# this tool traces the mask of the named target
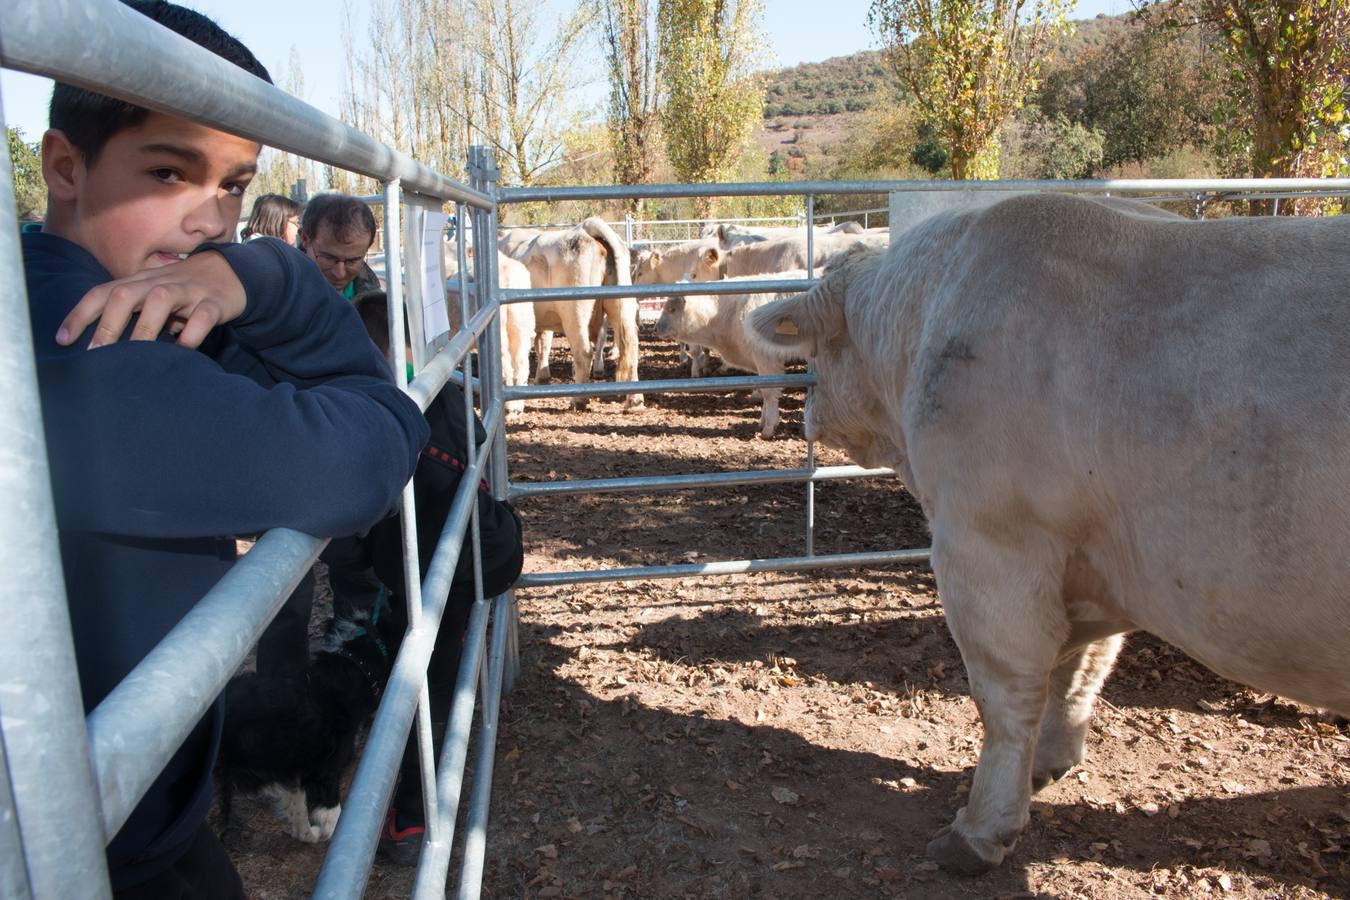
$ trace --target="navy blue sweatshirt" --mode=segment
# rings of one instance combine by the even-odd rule
[[[98,704],[222,576],[234,561],[233,536],[284,526],[325,537],[360,533],[389,511],[415,467],[429,430],[415,403],[399,391],[353,309],[335,294],[310,259],[276,239],[203,247],[220,251],[244,285],[248,307],[238,319],[214,331],[199,351],[179,347],[171,340],[120,343],[86,351],[92,328],[68,348],[53,340],[60,322],[88,290],[112,277],[85,249],[56,236],[40,233],[22,236],[42,408],[77,662],[86,712]],[[157,875],[179,857],[210,810],[212,766],[219,741],[221,710],[219,700],[186,741],[107,849],[115,890]]]

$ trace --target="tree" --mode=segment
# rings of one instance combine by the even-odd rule
[[[571,14],[561,17],[551,29],[542,27],[537,19],[545,5],[543,0],[478,0],[475,4],[479,44],[479,65],[484,78],[485,121],[476,130],[494,149],[505,178],[522,185],[530,185],[541,172],[561,160],[565,152],[565,136],[568,126],[564,96],[574,77],[576,58],[595,14],[592,5],[582,2]],[[540,41],[544,34],[553,35],[546,41]]]
[[[1006,118],[1021,106],[1029,91],[1035,88],[1040,67],[1056,41],[1069,30],[1065,15],[1075,0],[872,0],[868,22],[887,46],[890,61],[901,82],[913,96],[923,118],[935,126],[947,148],[954,179],[998,177],[998,133]]]
[[[1229,75],[1230,92],[1241,115],[1235,124],[1250,141],[1250,169],[1259,176],[1276,177],[1324,176],[1346,171],[1345,144],[1341,131],[1347,122],[1347,87],[1350,83],[1350,4],[1343,0],[1179,0],[1152,10],[1159,25],[1196,25],[1215,35]]]
[[[634,185],[650,182],[655,164],[659,99],[656,77],[655,41],[652,36],[653,19],[649,0],[604,0],[600,9],[603,47],[608,67],[610,88],[607,124],[616,183]],[[642,200],[633,200],[630,207],[636,212],[642,208]]]
[[[706,183],[724,180],[734,169],[762,117],[764,98],[763,84],[755,72],[760,46],[757,23],[762,8],[757,0],[660,0],[658,11],[660,71],[667,98],[662,120],[666,153],[677,178],[684,183]],[[696,204],[700,216],[707,217],[715,206],[714,198],[700,198]]]
[[[45,218],[47,199],[47,189],[42,173],[39,145],[26,142],[22,129],[8,126],[7,131],[9,157],[12,168],[16,213],[20,219],[32,217]]]
[[[1032,129],[1061,118],[1101,134],[1103,141],[1101,168],[1108,169],[1131,163],[1142,165],[1186,148],[1208,149],[1213,143],[1216,112],[1224,101],[1213,51],[1205,44],[1213,40],[1196,32],[1176,41],[1173,34],[1161,34],[1132,18],[1122,18],[1098,43],[1079,42],[1075,53],[1066,48],[1043,69],[1039,87],[1020,116]]]

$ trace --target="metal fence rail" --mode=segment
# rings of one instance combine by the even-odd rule
[[[0,167],[0,268],[12,281],[0,304],[0,363],[10,389],[0,393],[0,489],[7,502],[0,514],[0,583],[14,620],[26,625],[0,631],[0,885],[4,897],[96,897],[110,894],[103,849],[182,740],[212,702],[322,547],[322,540],[283,529],[266,534],[85,720],[80,702],[42,435],[8,155]],[[470,207],[480,239],[487,241],[495,228],[491,177],[462,185],[303,103],[112,0],[15,0],[0,6],[0,65],[74,84],[381,180],[388,258],[403,260],[407,272],[419,272],[421,242],[400,247],[400,204],[413,197],[459,204],[460,222]],[[486,453],[472,458],[424,582],[419,585],[415,517],[408,491],[403,512],[411,621],[320,879],[323,896],[359,896],[415,710],[427,724],[426,670],[456,564],[465,547],[477,557],[476,493],[479,476],[490,477],[499,496],[506,495],[500,373],[484,387],[484,419],[492,439]],[[484,687],[507,685],[515,678],[514,595],[491,601],[481,597],[481,582],[456,696],[471,718],[480,660],[486,664]],[[461,365],[460,380],[470,376],[470,352],[477,341],[490,361],[496,332],[490,280],[481,280],[476,314],[406,389],[424,411]],[[417,877],[445,884],[457,794],[437,789],[429,727],[418,727],[430,835]],[[441,759],[467,758],[470,729],[459,727],[448,735]],[[390,334],[403,333],[402,283],[390,280]],[[470,820],[484,823],[490,788],[475,780]],[[490,726],[479,736],[479,757],[491,758]],[[397,373],[403,373],[402,341],[393,341]],[[492,654],[483,659],[487,627],[493,628]],[[496,698],[482,704],[495,728]],[[471,875],[461,878],[462,890],[477,891]],[[470,868],[481,877],[481,856]]]

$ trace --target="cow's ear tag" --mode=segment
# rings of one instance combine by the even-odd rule
[[[784,317],[777,320],[774,333],[782,335],[797,336],[799,333],[797,326],[790,318]]]

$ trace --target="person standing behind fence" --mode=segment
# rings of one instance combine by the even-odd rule
[[[463,391],[452,383],[447,383],[425,412],[432,436],[420,459],[413,479],[421,575],[424,580],[468,463],[469,440]],[[472,547],[467,529],[427,672],[434,742],[439,747],[446,730],[467,622],[476,596]],[[519,576],[523,565],[522,526],[510,503],[495,498],[481,479],[477,491],[483,596],[494,597],[509,589]],[[400,777],[377,845],[382,858],[401,865],[416,865],[426,830],[416,742],[410,737],[401,763]],[[406,627],[402,528],[398,516],[377,522],[361,542],[364,563],[393,594],[388,613],[396,627]],[[388,298],[382,290],[359,294],[353,302],[374,344],[389,358]],[[480,454],[487,437],[483,426],[475,414],[472,438]]]
[[[301,204],[287,197],[277,194],[265,194],[256,198],[248,221],[241,233],[242,240],[247,241],[260,237],[272,237],[280,239],[289,245],[296,246],[300,227]]]
[[[374,240],[376,228],[375,219],[368,206],[357,198],[337,193],[323,193],[311,198],[307,204],[301,221],[300,236],[301,248],[316,262],[326,279],[338,293],[348,300],[365,291],[382,289],[378,277],[364,260]]]
[[[300,252],[273,238],[229,244],[261,146],[253,141],[64,84],[56,85],[42,147],[42,168],[50,197],[44,231],[22,237],[42,414],[79,681],[86,711],[96,706],[227,572],[235,559],[233,535],[287,527],[320,536],[358,533],[389,511],[412,472],[429,430],[417,406],[398,389],[358,319]],[[241,879],[206,822],[222,720],[219,698],[186,738],[106,849],[117,898],[243,898]],[[127,5],[266,81],[270,76],[248,49],[199,13],[156,0],[124,0]]]

